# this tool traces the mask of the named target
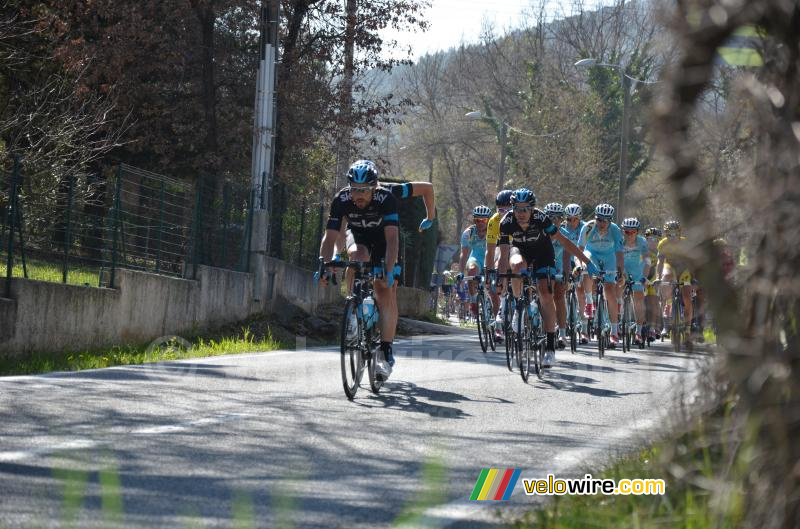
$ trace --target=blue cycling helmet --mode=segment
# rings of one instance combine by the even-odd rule
[[[351,165],[347,173],[348,179],[350,183],[361,184],[369,184],[373,185],[377,183],[378,177],[378,171],[376,165],[371,160],[358,160]]]
[[[536,199],[534,193],[530,190],[526,188],[520,188],[515,190],[512,196],[511,201],[512,204],[523,202],[528,202],[532,205],[535,205]]]
[[[507,207],[511,205],[512,200],[513,190],[506,189],[499,192],[496,197],[496,207]]]

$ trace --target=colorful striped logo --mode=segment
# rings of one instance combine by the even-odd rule
[[[521,469],[483,469],[469,499],[472,501],[477,500],[509,500],[521,473]]]

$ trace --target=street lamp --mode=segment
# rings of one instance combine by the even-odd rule
[[[625,71],[625,67],[620,64],[598,63],[596,59],[592,58],[585,58],[577,61],[573,66],[580,67],[599,67],[614,68],[619,72],[621,80],[621,85],[623,89],[623,109],[620,146],[620,163],[619,186],[617,212],[617,219],[620,223],[623,218],[624,202],[628,169],[628,151],[627,147],[629,142],[629,120],[631,92],[631,83],[655,84],[659,81],[646,81],[629,76]]]
[[[509,125],[503,120],[499,120],[494,117],[483,116],[480,111],[473,111],[465,114],[465,117],[472,120],[479,120],[486,119],[494,121],[500,124],[500,145],[501,149],[497,191],[498,193],[504,189],[504,185],[506,169],[506,156]]]

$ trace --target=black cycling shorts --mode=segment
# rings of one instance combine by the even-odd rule
[[[366,247],[370,255],[370,261],[373,266],[380,266],[382,261],[386,255],[386,241],[384,232],[382,227],[378,230],[374,230],[366,232],[351,230],[347,230],[347,246],[349,248],[353,244],[361,245]]]
[[[550,275],[552,278],[556,274],[554,250],[552,245],[543,245],[528,246],[521,248],[512,245],[512,256],[515,250],[521,254],[530,268],[532,265],[538,279],[543,279],[547,277],[547,270],[550,269]]]

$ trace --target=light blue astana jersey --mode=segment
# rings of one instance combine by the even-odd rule
[[[482,265],[484,260],[486,249],[486,238],[480,238],[477,233],[477,228],[473,225],[465,229],[461,237],[461,249],[470,248],[471,250],[469,258],[474,258]]]
[[[583,228],[587,224],[581,220],[578,225],[574,231],[569,229],[565,223],[562,229],[565,235],[572,242],[577,245],[579,244],[579,240],[580,234]]]
[[[646,240],[643,236],[638,235],[633,246],[624,245],[624,259],[625,273],[631,275],[634,281],[638,282],[644,278],[644,269],[650,253]]]
[[[557,274],[563,274],[563,255],[564,249],[561,243],[557,240],[553,238],[552,242],[554,250],[555,258],[555,263]],[[569,233],[567,229],[563,226],[558,229],[565,237],[569,238]]]
[[[623,252],[623,241],[621,229],[614,223],[610,223],[605,235],[601,235],[595,223],[588,223],[582,228],[579,238],[579,246],[582,246],[591,253],[591,259],[599,268],[599,262],[602,260],[606,272],[616,272],[617,268],[616,257],[616,253]]]

